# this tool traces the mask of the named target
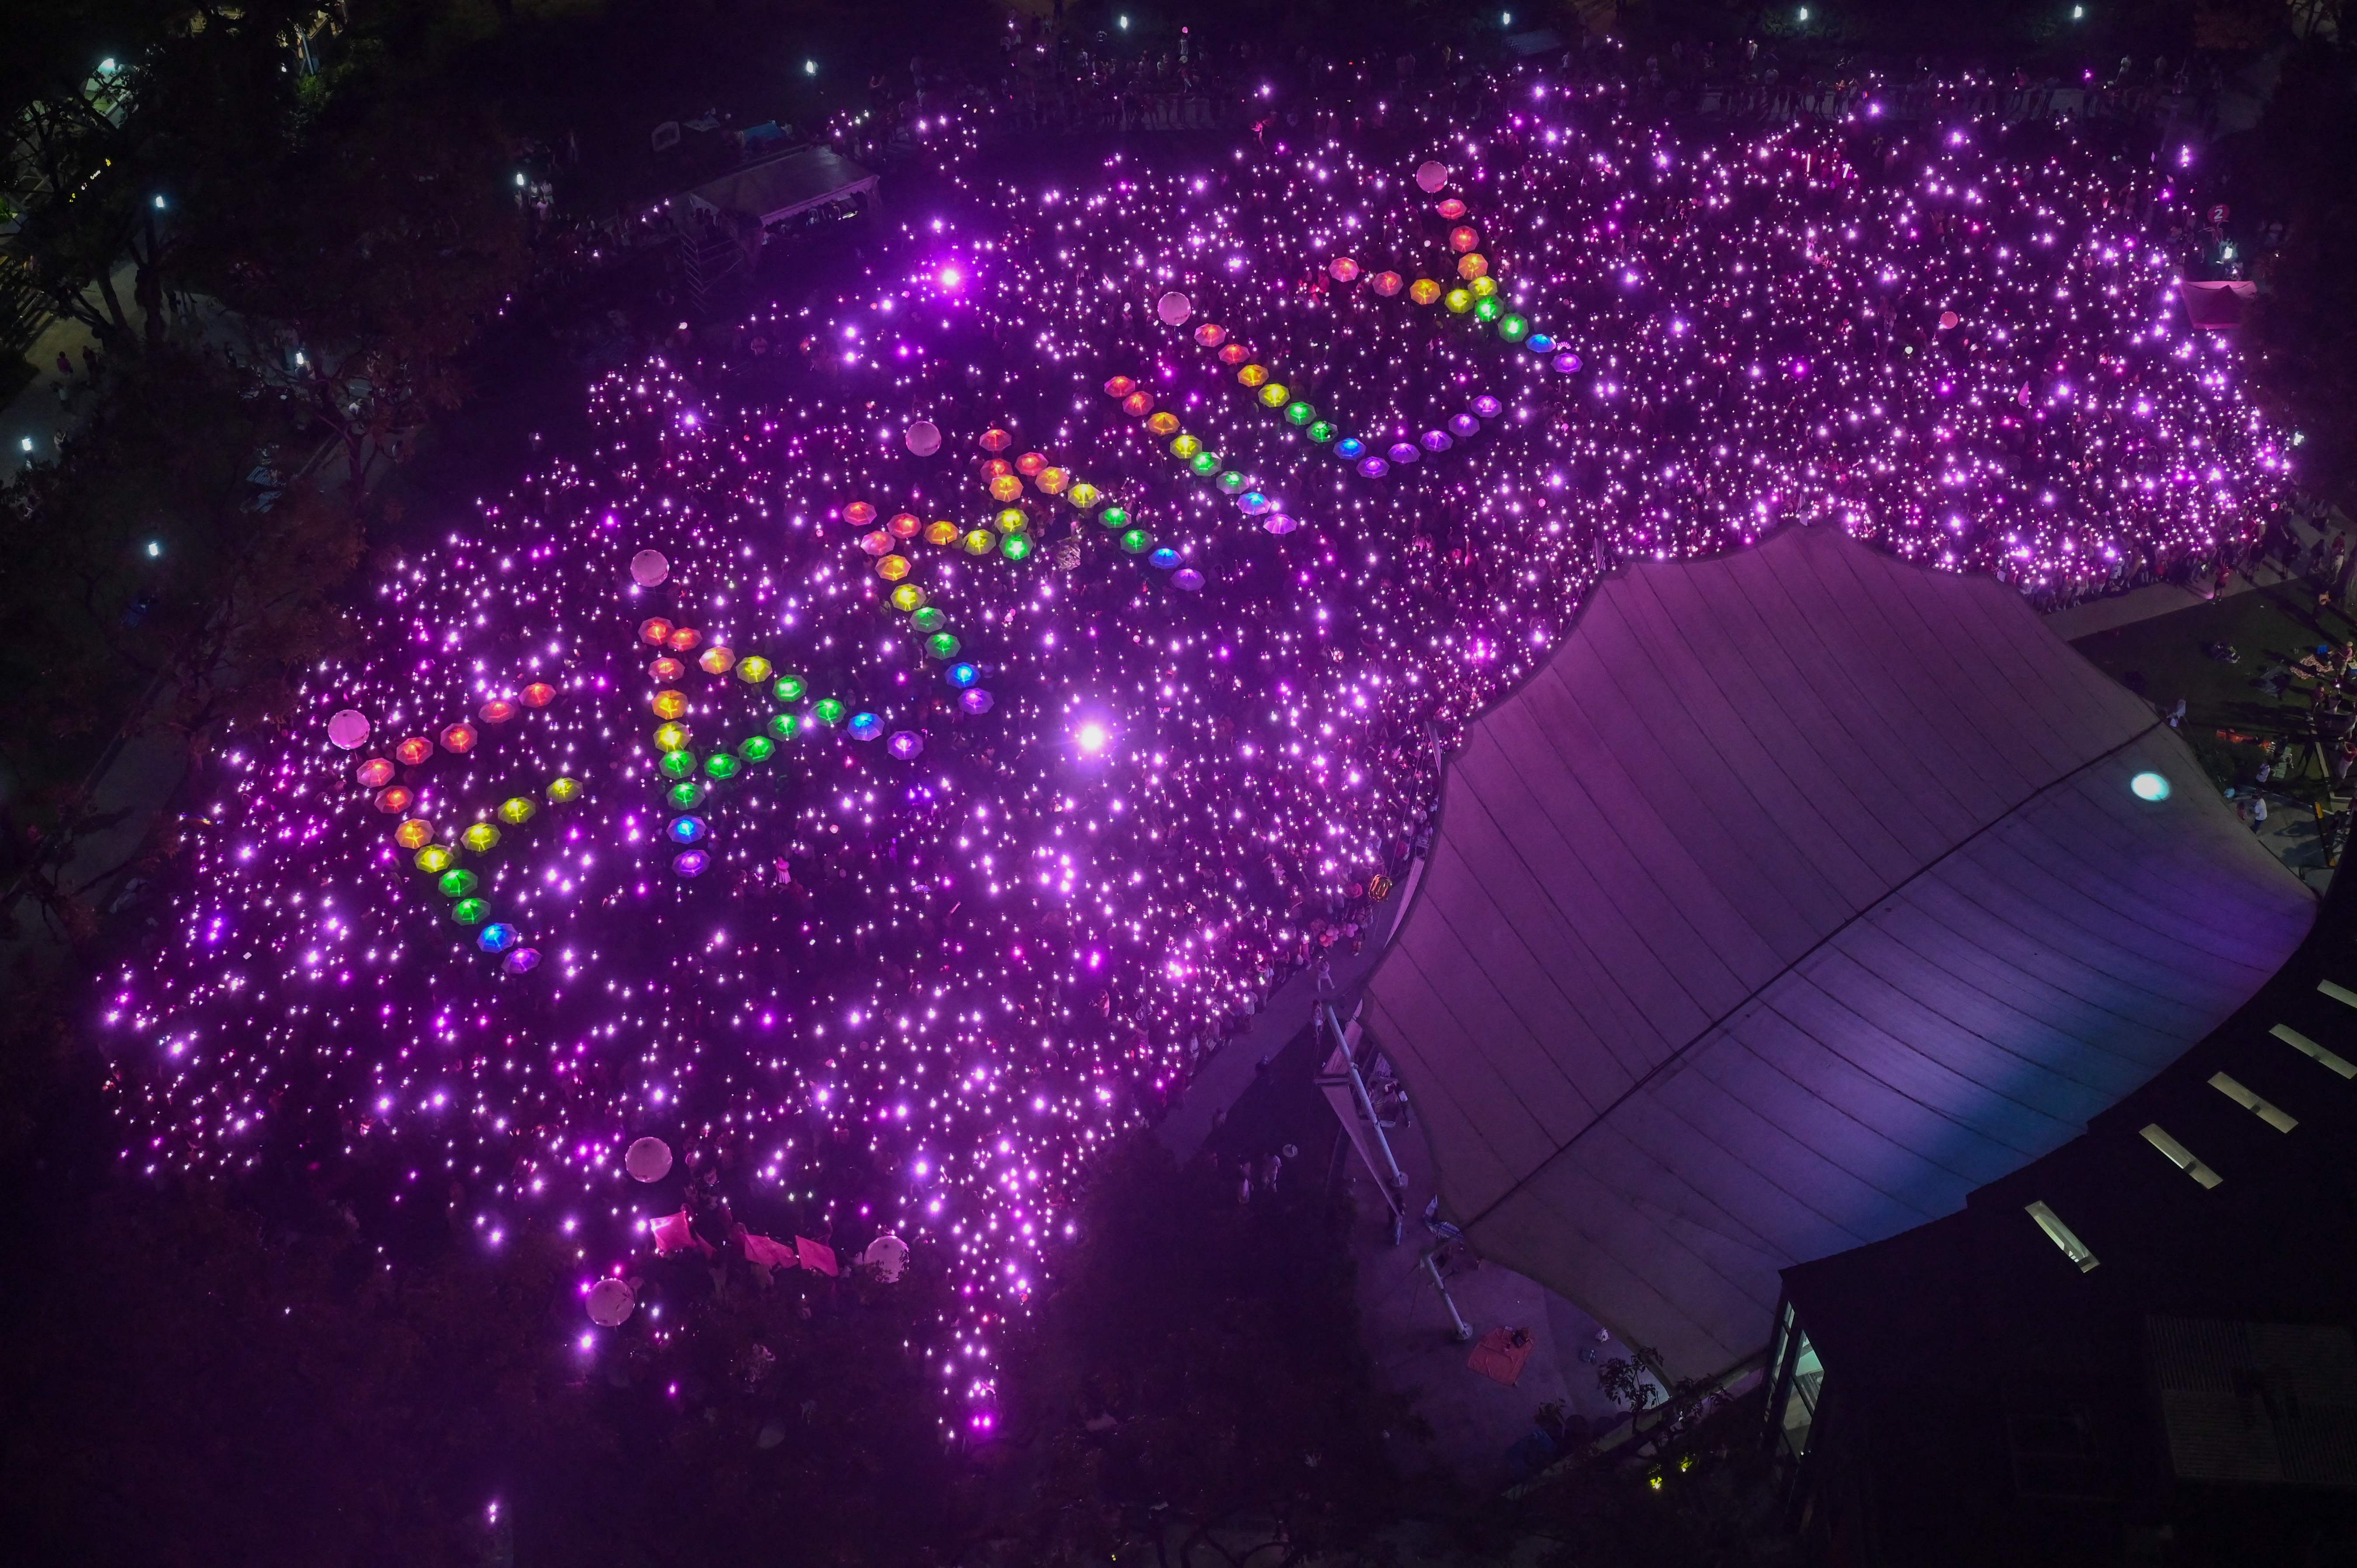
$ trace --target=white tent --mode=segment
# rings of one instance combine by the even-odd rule
[[[1766,1342],[1781,1267],[1886,1237],[1960,1208],[1967,1192],[2055,1148],[2196,1042],[2251,994],[2297,946],[2314,918],[2315,898],[2244,829],[2154,710],[2083,660],[2002,584],[1915,566],[1833,531],[1792,527],[1756,549],[1705,562],[1645,564],[1605,583],[1550,663],[1476,724],[1446,779],[1440,832],[1403,930],[1371,983],[1365,1024],[1402,1072],[1433,1146],[1447,1205],[1480,1249],[1565,1294],[1687,1376],[1730,1367]]]
[[[873,173],[825,147],[808,147],[737,168],[697,186],[686,193],[692,206],[748,220],[764,231],[813,208],[856,198],[872,198],[878,177]]]

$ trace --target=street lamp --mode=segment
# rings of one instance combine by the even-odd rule
[[[814,76],[818,69],[817,62],[813,59],[806,59],[802,65],[806,76]]]

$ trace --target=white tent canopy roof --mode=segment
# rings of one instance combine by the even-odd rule
[[[694,188],[687,193],[692,202],[753,219],[765,228],[810,209],[874,190],[877,176],[826,147],[808,146],[726,172]]]
[[[1479,1248],[1580,1304],[1622,1337],[1657,1348],[1680,1376],[1731,1366],[1766,1341],[1781,1267],[1884,1238],[1961,1208],[1967,1192],[2057,1147],[2224,1020],[2298,945],[2316,901],[2236,821],[2173,730],[2061,640],[2003,584],[1916,566],[1829,530],[1789,528],[1756,549],[1704,562],[1642,564],[1604,584],[1550,663],[1474,725],[1447,779],[1441,828],[1409,917],[1370,985],[1366,1023],[1404,1075],[1434,1149],[1447,1204]],[[2149,771],[2173,786],[2162,800],[2141,799],[2130,781]]]

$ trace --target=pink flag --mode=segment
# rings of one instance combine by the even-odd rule
[[[656,1250],[660,1256],[690,1247],[693,1243],[689,1215],[684,1208],[678,1213],[655,1219],[651,1227]]]
[[[2255,297],[2255,284],[2248,281],[2180,282],[2177,285],[2191,327],[2208,330],[2230,330],[2243,326],[2252,300]]]
[[[748,1231],[741,1237],[745,1255],[749,1262],[758,1265],[792,1268],[800,1266],[797,1251],[774,1239]]]
[[[795,1247],[802,1267],[832,1276],[837,1276],[839,1273],[835,1255],[832,1248],[823,1243],[796,1235]]]

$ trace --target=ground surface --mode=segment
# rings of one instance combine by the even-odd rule
[[[2325,758],[2309,740],[2313,680],[2286,677],[2287,667],[2317,647],[2357,639],[2357,621],[2339,607],[2319,612],[2314,588],[2294,578],[2078,639],[2073,646],[2164,712],[2182,698],[2187,706],[2183,733],[2217,788],[2232,790],[2238,805],[2261,793],[2268,803],[2267,820],[2254,829],[2284,863],[2319,890],[2330,881],[2330,863],[2323,840],[2321,819],[2347,799],[2347,785],[2330,778]],[[2261,763],[2271,763],[2269,780],[2262,791],[2256,780]],[[2229,661],[2208,651],[2223,644],[2240,657]]]

